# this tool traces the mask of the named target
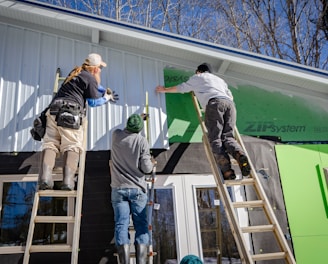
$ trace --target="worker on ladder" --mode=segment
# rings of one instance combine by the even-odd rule
[[[74,178],[78,165],[80,152],[85,151],[82,146],[83,138],[83,129],[81,125],[86,115],[86,101],[92,107],[102,105],[110,101],[115,102],[119,97],[108,88],[104,89],[101,85],[101,69],[107,66],[99,54],[90,53],[82,65],[73,69],[63,83],[51,102],[46,113],[47,120],[46,127],[46,131],[43,140],[40,170],[39,175],[38,184],[39,190],[53,189],[54,183],[52,178],[52,174],[55,163],[55,159],[59,152],[63,153],[64,162],[63,163],[63,181],[61,187],[62,190],[74,190],[75,185]]]
[[[249,175],[251,168],[248,159],[239,143],[234,138],[234,130],[236,123],[236,110],[232,94],[228,87],[227,83],[222,79],[212,73],[212,69],[211,65],[207,63],[203,63],[197,67],[195,74],[189,78],[189,80],[176,86],[166,88],[160,85],[156,87],[156,92],[163,93],[174,93],[178,92],[183,93],[190,92],[194,92],[202,108],[205,109],[205,123],[208,133],[209,142],[216,161],[220,169],[225,180],[231,180],[236,178],[235,172],[231,167],[231,162],[228,154],[232,155],[237,160],[243,176]]]
[[[146,138],[140,133],[144,126],[145,115],[132,114],[128,119],[125,129],[117,129],[113,131],[112,136],[111,159],[111,201],[114,212],[115,228],[115,244],[117,248],[120,264],[126,264],[130,263],[130,238],[129,233],[130,215],[132,215],[132,219],[135,231],[135,239],[134,243],[136,252],[136,264],[146,264],[148,251],[149,237],[148,229],[147,208],[148,197],[147,192],[147,183],[144,175],[151,173],[156,163],[156,161],[151,157],[150,152],[149,144]]]

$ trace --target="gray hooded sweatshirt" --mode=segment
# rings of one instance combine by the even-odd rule
[[[145,137],[138,133],[133,133],[127,130],[115,129],[112,134],[111,163],[111,188],[138,188],[147,193],[147,184],[145,180],[145,174],[151,173],[153,166],[151,159],[150,151],[148,142]]]

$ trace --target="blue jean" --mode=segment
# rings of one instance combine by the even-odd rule
[[[118,246],[126,244],[130,244],[129,228],[130,218],[130,214],[132,215],[132,219],[135,231],[135,239],[134,244],[144,244],[148,245],[149,241],[148,225],[147,216],[147,207],[148,197],[146,193],[139,189],[135,188],[112,188],[111,198],[112,206],[114,211],[115,229],[115,242],[116,246]]]

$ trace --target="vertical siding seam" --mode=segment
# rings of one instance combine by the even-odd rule
[[[97,120],[96,112],[92,111],[95,120],[90,120],[88,131],[88,150],[103,150],[110,149],[111,138],[110,131],[115,128],[124,126],[128,116],[133,112],[144,111],[145,97],[142,93],[149,92],[151,104],[154,108],[149,109],[152,119],[150,134],[151,148],[156,143],[160,149],[162,144],[155,135],[166,135],[160,131],[160,122],[164,121],[164,115],[158,119],[159,112],[157,106],[159,99],[155,97],[151,86],[160,79],[158,68],[160,60],[123,50],[117,50],[105,46],[94,45],[90,43],[36,30],[5,25],[1,28],[3,36],[0,53],[17,54],[16,60],[17,66],[12,64],[9,74],[13,74],[17,70],[13,80],[3,68],[0,83],[2,99],[0,103],[3,114],[3,124],[9,120],[5,131],[1,132],[1,140],[4,151],[40,151],[41,143],[31,139],[29,132],[34,119],[43,109],[51,101],[55,74],[55,70],[60,66],[61,70],[66,73],[68,67],[72,67],[72,60],[80,59],[81,53],[89,51],[98,51],[108,58],[112,50],[116,50],[111,64],[114,68],[116,64],[121,66],[114,71],[118,73],[110,77],[119,88],[119,101],[117,105],[106,105],[96,110],[105,119],[98,123],[98,131],[92,126]],[[19,49],[9,45],[15,40]],[[152,77],[148,80],[148,70],[152,70]],[[3,59],[0,67],[8,62]],[[135,93],[137,97],[131,96],[131,91]],[[7,107],[6,102],[12,102]],[[18,44],[17,40],[23,42]],[[19,121],[24,119],[24,123]],[[98,141],[103,143],[98,145]]]

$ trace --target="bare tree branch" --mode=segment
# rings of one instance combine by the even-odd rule
[[[324,69],[328,68],[328,0],[207,0],[122,0],[82,0],[78,1],[60,0],[39,0],[52,4],[111,18],[122,21],[154,28],[241,49]]]

